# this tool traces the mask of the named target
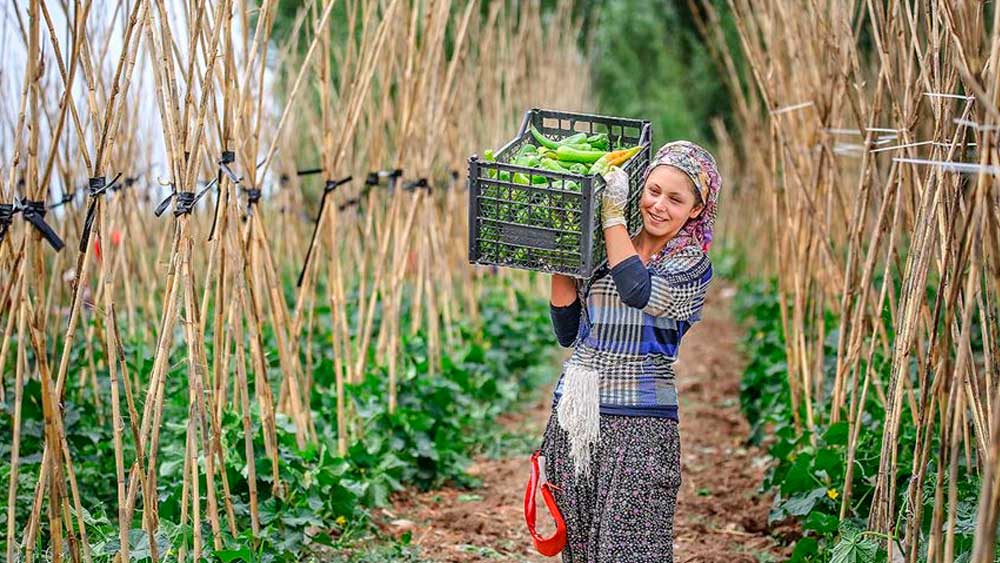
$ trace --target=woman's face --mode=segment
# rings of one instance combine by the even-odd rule
[[[692,182],[685,173],[670,165],[662,165],[654,168],[647,178],[640,202],[640,209],[645,229],[655,237],[671,237],[681,230],[688,219],[696,217],[702,212],[703,205],[697,205]]]

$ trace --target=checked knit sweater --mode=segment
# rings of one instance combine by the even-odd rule
[[[600,414],[659,417],[678,420],[674,367],[682,337],[691,326],[700,319],[706,291],[713,274],[710,258],[699,248],[690,245],[671,256],[654,255],[647,266],[635,254],[609,270],[605,267],[596,273],[588,291],[585,283],[577,280],[577,299],[569,306],[559,307],[550,304],[550,313],[554,331],[561,346],[575,348],[569,360],[599,371]],[[553,395],[553,409],[557,405],[562,393],[565,371],[557,383]]]

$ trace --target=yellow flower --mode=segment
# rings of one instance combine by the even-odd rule
[[[838,491],[834,488],[832,488],[827,490],[827,495],[831,500],[835,500],[838,496]]]
[[[337,517],[335,521],[337,525],[342,526],[343,526],[347,523],[347,519],[342,515]]]

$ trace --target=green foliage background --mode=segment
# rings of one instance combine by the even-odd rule
[[[698,33],[690,3],[699,4],[700,0],[641,0],[578,0],[574,5],[574,13],[583,20],[578,44],[588,55],[596,106],[592,111],[608,115],[649,119],[653,123],[654,145],[677,139],[686,139],[709,145],[713,143],[710,120],[717,116],[729,121],[731,110],[728,92],[703,40]],[[292,0],[280,3],[275,29],[277,38],[287,37],[304,0]],[[711,0],[722,21],[728,45],[738,47],[737,36],[724,0]],[[334,9],[331,28],[336,40],[343,40],[346,31],[347,13],[341,1]],[[543,13],[553,12],[558,0],[542,0]],[[484,0],[480,8],[485,16],[489,4]],[[739,66],[739,48],[731,50]],[[450,53],[450,32],[446,40],[446,52]],[[573,69],[553,69],[552,72],[573,72]],[[519,2],[509,2],[512,10]]]
[[[710,119],[717,116],[728,119],[731,112],[729,97],[721,77],[702,38],[698,34],[694,17],[687,0],[595,0],[588,3],[584,42],[588,42],[594,90],[600,113],[649,119],[653,124],[654,148],[670,140],[685,139],[712,145]],[[732,26],[723,2],[716,2],[728,38],[734,39]]]

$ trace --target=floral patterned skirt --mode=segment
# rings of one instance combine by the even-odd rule
[[[575,478],[566,432],[559,425],[554,411],[546,426],[541,449],[544,456],[546,479],[558,488],[553,494],[567,526],[567,543],[562,553],[562,563],[673,563],[673,526],[678,490],[681,483],[680,442],[677,421],[667,418],[600,415],[600,442],[591,450],[590,477]]]

